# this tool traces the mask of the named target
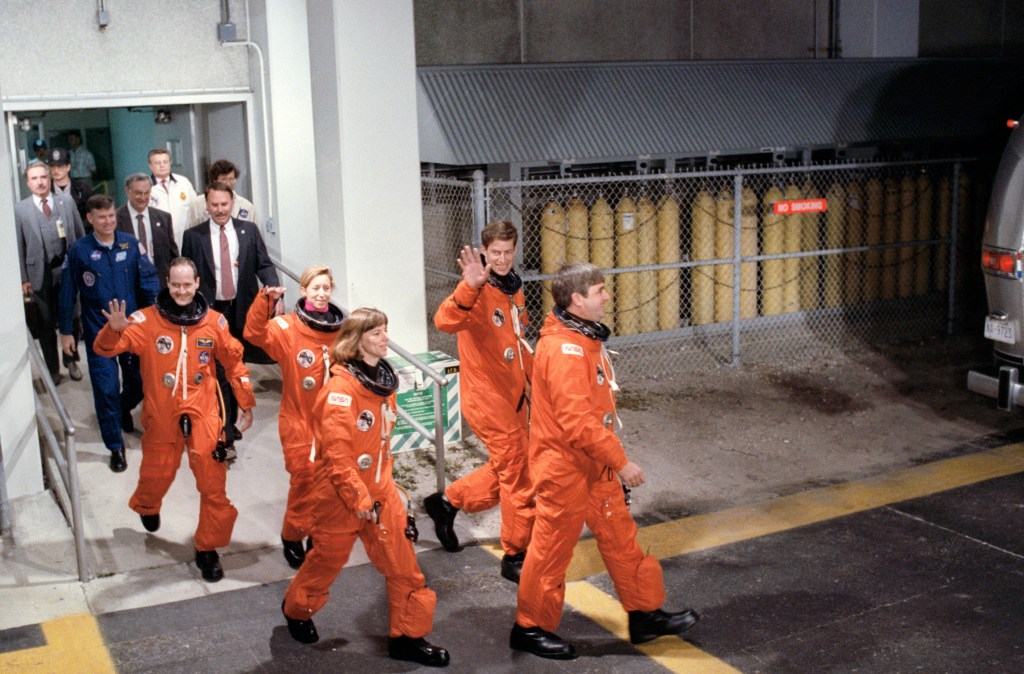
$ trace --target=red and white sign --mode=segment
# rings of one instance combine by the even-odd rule
[[[822,197],[817,199],[790,200],[784,201],[774,202],[772,206],[773,213],[778,214],[792,214],[818,212],[823,212],[827,211],[828,201]]]

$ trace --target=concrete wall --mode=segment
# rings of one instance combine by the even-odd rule
[[[57,0],[0,0],[0,81],[6,98],[57,96],[67,94],[82,96],[113,92],[176,92],[250,86],[245,50],[225,50],[217,41],[217,24],[220,20],[220,0],[191,0],[187,2],[139,2],[135,0],[106,0],[110,24],[100,31],[96,21],[97,2]],[[230,0],[231,21],[244,26],[244,0]],[[54,76],[53,61],[60,60],[60,76]]]
[[[417,65],[487,64],[654,60],[796,59],[828,56],[829,0],[414,0]],[[1024,2],[1011,0],[840,0],[839,8],[856,24],[853,32],[840,31],[851,46],[850,56],[1024,56]],[[911,27],[905,22],[919,11],[919,24]]]

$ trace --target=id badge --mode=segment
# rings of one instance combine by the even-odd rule
[[[65,230],[64,225],[61,219],[57,219],[55,224],[59,238],[63,239],[66,238]]]

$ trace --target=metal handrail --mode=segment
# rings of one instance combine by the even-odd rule
[[[74,537],[79,581],[84,582],[91,580],[85,547],[85,537],[82,518],[81,496],[78,469],[76,431],[70,415],[57,392],[56,386],[50,375],[40,348],[26,327],[28,339],[28,354],[53,404],[63,428],[64,442],[64,452],[61,451],[61,444],[55,434],[38,394],[34,393],[35,413],[44,441],[44,451],[55,463],[70,503],[70,523]],[[50,483],[56,491],[57,483],[50,474]],[[48,463],[44,461],[44,468],[50,473]]]
[[[431,432],[401,407],[397,409],[398,416],[434,445],[437,486],[437,491],[443,491],[446,485],[445,478],[445,456],[442,396],[442,388],[450,383],[447,377],[438,373],[432,368],[393,340],[389,339],[388,345],[390,350],[400,356],[432,380],[434,423],[435,432]],[[297,283],[300,283],[300,276],[271,255],[271,260],[277,269]],[[347,315],[349,310],[339,305],[343,312]]]

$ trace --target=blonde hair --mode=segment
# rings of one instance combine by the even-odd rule
[[[299,282],[300,288],[306,288],[316,276],[325,275],[330,279],[332,290],[335,286],[333,276],[329,267],[325,265],[318,265],[308,266],[302,273]]]
[[[354,311],[343,320],[338,334],[331,351],[331,361],[337,363],[348,363],[358,359],[360,354],[359,348],[361,339],[366,333],[382,325],[387,327],[388,323],[387,316],[380,310],[368,307],[362,307]]]

